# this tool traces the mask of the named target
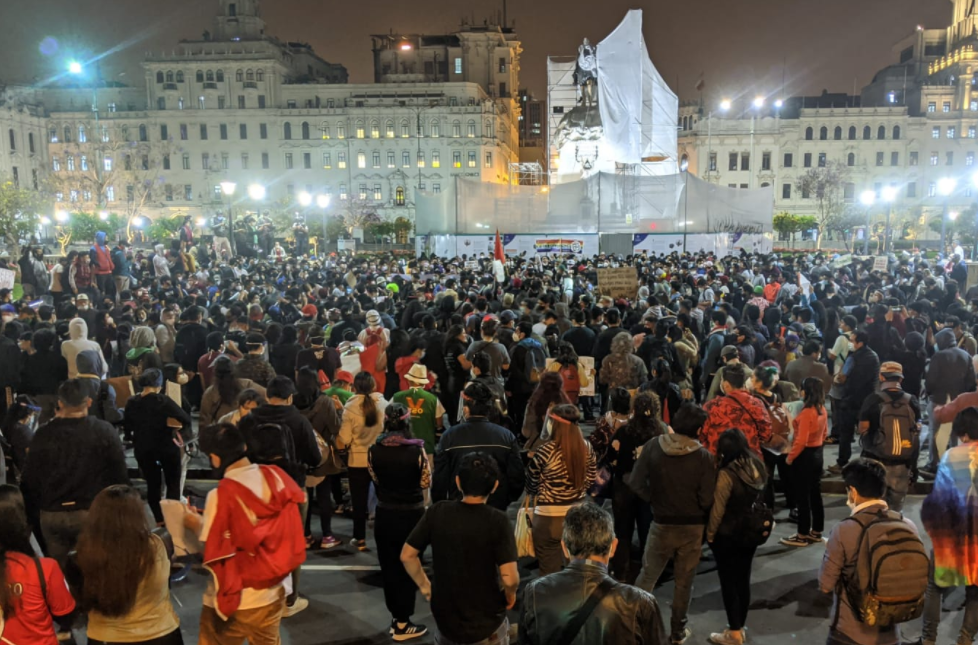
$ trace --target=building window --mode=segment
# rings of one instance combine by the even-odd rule
[[[709,165],[708,172],[717,172],[717,153],[710,153],[708,167]]]
[[[407,151],[402,151],[402,167],[406,168],[410,166],[410,153]]]
[[[164,188],[165,196],[165,200],[169,202],[173,200],[173,190],[171,185],[167,184]]]
[[[976,138],[976,126],[969,126],[968,129],[968,138],[972,139]]]
[[[228,140],[228,131],[227,124],[222,123],[219,127],[220,137],[221,140]]]
[[[871,130],[870,126],[866,125],[863,129],[863,137],[862,135],[863,140],[870,140],[871,138]]]
[[[750,157],[749,153],[741,153],[741,170],[750,170]]]
[[[970,152],[966,153],[966,161],[965,159],[966,166],[970,166],[974,165],[974,162],[975,156],[974,152]]]
[[[240,70],[236,70],[235,76],[235,80],[238,82],[243,82],[244,79],[243,70],[238,69]]]
[[[340,200],[347,200],[348,198],[347,188],[345,183],[339,183],[339,196]]]
[[[809,199],[810,197],[810,191],[805,187],[803,187],[801,191],[801,198],[804,199]]]
[[[880,140],[885,140],[885,135],[886,131],[885,126],[881,125],[878,128],[877,135],[877,139]]]
[[[158,97],[157,102],[157,106],[158,110],[165,110],[166,108],[166,98],[164,97]]]
[[[851,152],[847,154],[847,166],[850,167],[854,167],[855,165],[855,154]]]
[[[927,195],[929,197],[934,197],[936,194],[936,183],[932,182],[929,182],[928,186]]]
[[[803,160],[803,165],[806,169],[812,167],[812,153],[804,153]]]
[[[203,96],[199,96],[198,101],[198,109],[202,109],[201,110],[205,109],[206,103],[206,98]]]
[[[106,190],[106,200],[109,202],[114,202],[115,200],[114,186],[107,186],[105,190]]]
[[[405,192],[403,186],[397,186],[395,192],[395,206],[405,206]]]
[[[917,166],[919,162],[919,153],[916,151],[911,151],[909,154],[909,166]]]
[[[949,151],[946,154],[945,165],[949,166],[953,165],[953,152]]]
[[[394,123],[392,120],[388,120],[385,125],[385,133],[387,138],[395,138],[395,133]]]
[[[127,172],[132,170],[132,162],[131,155],[126,154],[124,158],[124,168]]]
[[[899,152],[893,151],[890,156],[890,165],[895,167],[899,165]]]
[[[310,139],[310,127],[308,122],[302,122],[301,127],[301,135],[303,140],[307,140]]]
[[[221,166],[223,170],[229,170],[229,154],[225,152],[221,154]]]
[[[248,138],[247,125],[243,123],[239,125],[239,137],[241,140],[245,140]]]
[[[270,164],[269,163],[269,154],[265,152],[264,151],[261,155],[262,161],[262,169],[269,169]]]
[[[365,133],[364,124],[361,122],[357,122],[355,130],[356,136],[357,139],[361,139],[365,138]]]
[[[821,126],[819,133],[819,140],[827,140],[828,136],[828,130],[826,126]]]
[[[901,130],[900,126],[896,125],[894,125],[892,131],[892,139],[895,140],[899,140],[901,136]]]
[[[381,168],[381,157],[379,151],[372,151],[372,168]]]
[[[476,125],[474,121],[470,120],[467,125],[467,138],[474,138],[476,135]]]
[[[492,152],[485,152],[485,160],[484,164],[485,168],[493,168],[493,158]]]
[[[927,111],[928,113],[932,113],[936,112],[936,103],[934,102],[929,102],[927,106]]]
[[[431,164],[432,168],[440,168],[440,151],[435,150],[431,152],[432,158],[432,162]]]
[[[330,125],[326,122],[322,122],[320,128],[321,136],[322,140],[330,140]]]
[[[148,142],[148,133],[146,125],[141,124],[138,129],[139,135],[139,142]]]
[[[208,140],[208,128],[206,124],[200,124],[200,139],[203,140]]]
[[[394,150],[389,150],[387,153],[387,168],[392,169],[396,167],[396,156]]]
[[[949,113],[951,109],[951,102],[949,101],[944,101],[942,105],[942,111],[945,113]]]
[[[375,121],[373,121],[370,126],[371,138],[380,138],[380,134],[379,123]]]
[[[826,153],[818,153],[818,167],[822,168],[826,167],[827,159]]]
[[[851,140],[856,140],[856,127],[854,126],[850,126],[848,132],[848,139]]]
[[[879,167],[884,165],[884,152],[881,152],[881,151],[876,153],[876,166]]]
[[[382,193],[382,188],[381,184],[374,184],[373,191],[373,199],[376,201],[382,201],[383,198]]]
[[[851,182],[846,182],[844,185],[844,200],[848,201],[852,201],[855,197],[855,184]]]
[[[812,127],[807,127],[805,131],[805,140],[813,140],[813,138],[814,132]]]
[[[454,60],[454,64],[455,74],[459,75],[463,73],[462,70],[462,58],[457,56]]]
[[[440,183],[433,183],[432,188],[433,195],[434,194],[440,194],[441,192],[441,188]]]
[[[260,139],[267,139],[267,125],[264,123],[260,123],[259,126]]]
[[[202,169],[206,171],[210,169],[210,165],[209,161],[210,157],[209,153],[205,152],[201,154]]]
[[[190,170],[190,156],[187,152],[182,155],[182,168],[185,170]],[[207,169],[206,164],[202,169]]]
[[[339,169],[343,169],[347,168],[347,160],[345,152],[338,152],[338,162],[337,164]]]
[[[238,109],[245,109],[246,107],[245,96],[241,95],[237,95],[237,105]]]
[[[258,95],[257,100],[259,110],[260,109],[265,109],[266,107],[266,96],[264,95]]]
[[[306,151],[303,155],[303,169],[311,169],[311,153]]]
[[[785,153],[783,159],[783,167],[787,168],[791,168],[793,163],[793,153]],[[715,170],[715,158],[713,159],[714,163],[713,164],[714,168],[711,168],[711,170]]]
[[[360,200],[365,200],[367,197],[367,183],[360,183],[358,191],[358,195]]]
[[[171,170],[170,154],[162,154],[162,168],[165,170]],[[84,162],[84,156],[83,159]]]
[[[932,129],[932,139],[939,139],[941,134],[941,130],[940,126],[934,126]]]
[[[452,126],[452,134],[453,138],[459,138],[461,135],[461,125],[459,120],[454,120]]]
[[[286,122],[283,127],[283,138],[286,140],[291,140],[292,136],[292,131],[290,123]]]
[[[222,110],[226,108],[226,98],[223,96],[219,96],[218,99],[218,109]]]
[[[956,127],[954,126],[948,126],[947,130],[946,131],[946,135],[947,139],[954,139],[956,136]]]
[[[736,171],[738,168],[738,155],[736,152],[728,153],[728,170],[732,171]]]
[[[786,183],[782,185],[782,199],[791,199],[791,184]]]
[[[473,168],[477,167],[477,160],[475,151],[469,151],[467,157],[467,165],[469,168]]]
[[[286,169],[292,169],[293,167],[293,157],[292,153],[286,153],[285,156],[285,165]]]
[[[189,136],[188,135],[188,126],[185,124],[180,124],[179,128],[180,136],[180,140],[188,140]]]
[[[933,166],[937,166],[939,162],[939,156],[937,152],[932,152],[930,156],[930,165]]]
[[[366,154],[363,152],[358,152],[357,157],[357,167],[361,169],[366,168]]]
[[[906,187],[906,196],[909,198],[916,198],[916,182],[909,182]]]
[[[103,170],[106,172],[112,172],[113,162],[112,157],[106,156],[103,160]]]
[[[80,169],[83,171],[88,171],[89,167],[88,166],[87,156],[85,155],[81,155],[80,160]]]
[[[192,201],[193,195],[192,185],[188,184],[184,186],[184,199],[187,201]]]

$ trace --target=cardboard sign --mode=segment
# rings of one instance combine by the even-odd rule
[[[843,267],[848,266],[853,263],[853,258],[852,254],[844,254],[846,255],[841,255],[833,260],[832,259],[831,265],[833,269],[838,269]]]
[[[888,258],[885,256],[876,256],[874,260],[873,271],[879,271],[886,272],[888,264]]]
[[[635,267],[621,267],[619,268],[611,268],[597,269],[598,287],[602,295],[606,295],[615,298],[624,298],[633,299],[637,296],[638,286],[637,272]]]
[[[0,269],[0,289],[4,288],[13,290],[15,281],[15,274],[13,271],[6,269]]]

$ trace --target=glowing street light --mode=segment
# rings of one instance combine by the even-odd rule
[[[68,65],[68,72],[74,75],[79,75],[83,73],[83,67],[81,63],[77,61],[70,61]]]
[[[330,196],[325,194],[320,194],[316,196],[316,203],[319,208],[325,209],[329,206],[330,200]]]
[[[728,111],[731,109],[732,105],[732,101],[729,99],[723,99],[720,103],[720,109],[723,111]]]
[[[266,188],[259,184],[251,184],[248,188],[248,194],[251,199],[257,201],[263,200],[266,196]]]
[[[871,223],[870,220],[870,208],[876,200],[876,193],[872,190],[865,190],[860,195],[860,201],[866,208],[866,225],[864,235],[864,245],[863,254],[868,256],[868,249]]]
[[[783,106],[783,100],[781,99],[776,99],[774,103],[774,107],[778,109],[782,108]]]
[[[949,197],[956,187],[956,180],[951,177],[940,178],[937,184],[937,191],[944,199],[944,204],[941,222],[941,244],[939,252],[941,257],[944,257],[946,246],[946,223],[949,217]]]
[[[51,220],[50,218],[46,216],[42,216],[40,219],[40,223],[45,226],[47,226],[51,224]]]
[[[764,106],[765,100],[763,96],[756,96],[753,101],[753,108],[759,109]]]
[[[236,183],[229,181],[224,181],[220,183],[220,186],[223,194],[230,197],[235,193],[236,187]]]
[[[55,218],[58,222],[62,222],[62,223],[66,222],[71,218],[68,212],[64,210],[60,210],[55,213]]]
[[[196,226],[201,227],[205,226],[207,221],[206,218],[202,217],[198,217],[196,220]]]
[[[956,180],[950,177],[940,178],[937,185],[938,193],[943,196],[947,197],[953,192],[956,186]]]
[[[303,191],[298,194],[298,201],[303,207],[307,207],[311,205],[313,198],[311,194],[305,191]]]
[[[109,217],[109,213],[105,211],[101,211],[98,215],[100,220],[103,221],[107,221]]]
[[[137,216],[132,219],[132,225],[137,228],[141,228],[144,225],[145,221],[143,217],[141,216]]]
[[[865,206],[871,206],[875,201],[875,192],[871,190],[866,190],[861,193],[860,198],[861,203]]]

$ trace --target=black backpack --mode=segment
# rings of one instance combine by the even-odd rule
[[[772,509],[768,508],[763,500],[763,491],[761,491],[746,514],[741,518],[739,536],[740,542],[746,546],[760,546],[767,542],[775,526],[774,515]]]
[[[254,463],[279,466],[297,482],[304,482],[306,467],[297,461],[294,441],[290,430],[278,423],[265,422],[257,426],[249,435],[248,456]]]

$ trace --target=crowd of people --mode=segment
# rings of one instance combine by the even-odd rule
[[[35,246],[0,264],[17,273],[16,289],[0,289],[0,384],[4,389],[0,476],[0,626],[5,643],[53,643],[85,613],[90,643],[181,643],[183,635],[167,589],[190,568],[172,553],[171,535],[184,532],[199,541],[208,578],[198,632],[201,644],[278,643],[281,622],[310,606],[299,585],[307,550],[376,551],[390,623],[383,628],[396,643],[424,636],[429,628],[413,621],[417,592],[430,601],[438,644],[691,643],[690,605],[697,566],[704,557],[714,560],[728,624],[702,626],[716,645],[747,642],[753,561],[778,520],[798,527],[779,543],[788,549],[824,548],[817,586],[835,599],[827,641],[830,645],[897,645],[901,627],[922,616],[922,645],[935,645],[943,593],[956,586],[969,589],[958,643],[971,643],[978,630],[976,486],[978,286],[968,286],[964,263],[891,255],[886,269],[825,255],[706,254],[510,257],[502,275],[487,256],[453,258],[339,255],[318,258],[266,249],[232,256],[223,239],[204,244],[188,222],[172,244],[137,250],[99,234],[90,250],[73,251],[49,267]],[[821,485],[825,473],[842,477],[852,515],[827,527]],[[203,499],[189,493],[186,476],[196,454],[205,455],[221,481]],[[635,291],[628,298],[603,295],[598,268],[635,267]],[[931,548],[902,510],[914,481],[935,481],[920,513]],[[670,563],[674,585],[669,622],[653,594]],[[125,452],[130,450],[147,489],[144,498],[132,487]],[[537,561],[539,574],[521,586],[519,562]],[[351,515],[352,535],[334,534],[332,519]],[[825,446],[834,444],[839,457],[827,465]]]

